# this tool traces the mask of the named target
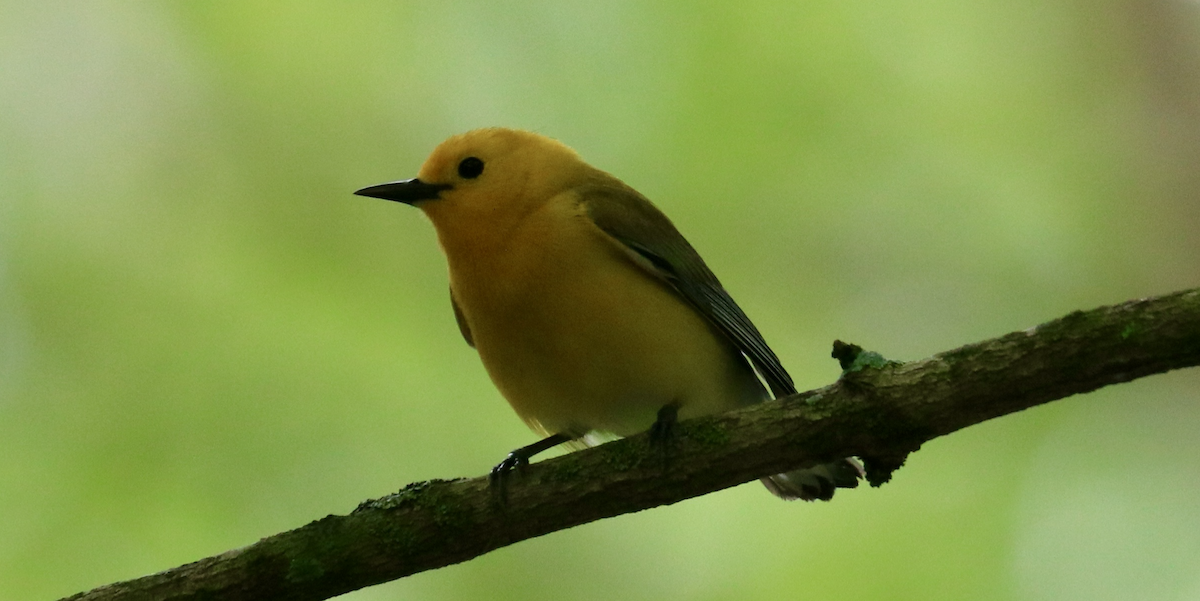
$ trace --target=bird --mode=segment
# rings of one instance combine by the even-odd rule
[[[512,451],[492,472],[494,480],[527,463],[531,456],[558,445],[580,448],[646,431],[669,432],[674,421],[719,413],[795,393],[793,381],[763,337],[692,246],[663,212],[622,180],[585,162],[573,149],[555,139],[527,131],[492,126],[449,137],[434,149],[414,178],[365,187],[357,195],[399,202],[418,208],[431,221],[448,265],[451,307],[463,339],[476,350],[492,382],[523,421],[543,439]],[[855,488],[864,471],[855,459],[847,458],[761,478],[768,490],[782,499],[830,500],[836,488]]]

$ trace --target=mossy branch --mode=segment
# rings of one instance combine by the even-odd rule
[[[681,422],[672,447],[651,447],[645,434],[531,465],[510,479],[503,500],[489,487],[487,477],[411,484],[396,494],[363,503],[348,515],[331,515],[294,530],[271,536],[251,545],[153,575],[102,587],[70,598],[76,600],[316,600],[466,560],[516,542],[596,520],[676,502],[805,465],[851,455],[864,458],[872,485],[881,485],[924,442],[986,420],[1065,397],[1152,374],[1200,364],[1200,288],[1069,315],[1034,328],[952,350],[920,361],[897,363],[839,342],[834,352],[846,371],[834,385],[726,414]]]

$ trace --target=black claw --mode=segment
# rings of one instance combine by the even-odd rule
[[[501,462],[494,467],[490,473],[489,480],[492,485],[502,484],[503,479],[515,469],[520,469],[528,465],[529,456],[520,452],[524,449],[519,449],[512,452]]]
[[[524,456],[517,451],[510,453],[503,461],[493,467],[489,475],[489,485],[492,490],[498,494],[501,500],[505,499],[507,495],[507,478],[512,471],[528,465],[528,457]]]
[[[678,422],[678,405],[674,403],[663,406],[658,412],[656,420],[650,429],[650,439],[651,443],[657,446],[665,446],[674,439],[676,433],[676,426]]]
[[[502,499],[506,496],[506,484],[508,476],[515,470],[519,470],[527,466],[531,457],[545,450],[562,443],[572,440],[572,437],[564,434],[555,434],[533,444],[519,448],[509,453],[507,457],[493,468],[489,475],[489,484],[492,489],[500,494]]]
[[[671,446],[679,434],[677,426],[678,422],[678,404],[672,403],[662,407],[658,412],[656,420],[649,430],[650,445],[661,453],[662,465],[663,470],[669,469],[671,461]]]

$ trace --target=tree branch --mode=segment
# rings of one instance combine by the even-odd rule
[[[1037,327],[948,351],[920,361],[899,364],[841,343],[834,350],[846,371],[834,385],[725,414],[681,422],[672,447],[651,447],[644,434],[531,465],[509,479],[505,498],[489,487],[487,477],[410,484],[398,493],[363,503],[348,516],[333,515],[245,547],[146,577],[106,586],[70,597],[74,600],[175,599],[317,600],[472,558],[512,543],[608,517],[681,501],[787,470],[850,455],[863,457],[873,486],[886,481],[907,455],[927,441],[982,421],[1097,388],[1200,363],[1200,288],[1072,314]]]

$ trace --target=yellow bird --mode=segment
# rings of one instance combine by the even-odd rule
[[[612,175],[588,165],[567,145],[532,132],[490,127],[452,137],[439,145],[421,167],[417,178],[363,188],[354,193],[418,206],[432,222],[448,263],[451,302],[462,336],[476,349],[492,381],[522,419],[545,439],[512,452],[492,473],[501,476],[539,452],[568,441],[578,447],[597,443],[605,435],[627,436],[654,428],[666,432],[675,420],[723,412],[771,398],[762,380],[776,397],[795,393],[794,383],[762,336],[671,221],[642,195]],[[855,487],[862,473],[857,461],[847,459],[762,479],[769,491],[785,499],[830,499],[836,487]]]

